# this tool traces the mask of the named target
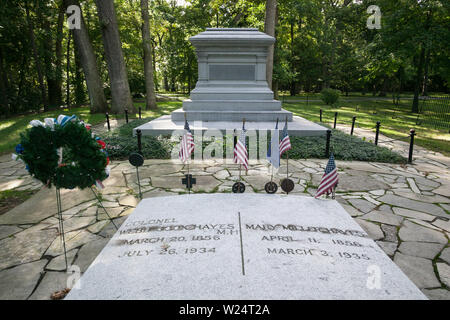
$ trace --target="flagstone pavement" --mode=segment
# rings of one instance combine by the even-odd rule
[[[416,146],[413,165],[402,165],[378,163],[337,161],[340,181],[336,198],[347,211],[393,260],[416,285],[431,299],[450,299],[450,158]],[[66,273],[58,229],[55,189],[42,188],[42,184],[29,176],[22,163],[12,161],[10,155],[0,156],[0,190],[39,190],[33,197],[6,213],[0,215],[0,299],[49,299],[52,293],[65,288],[70,275]],[[61,190],[62,198],[65,235],[69,263],[84,272],[115,232],[114,226],[96,200],[92,192],[88,190]],[[105,182],[105,188],[101,191],[104,205],[116,224],[120,225],[132,211],[139,201],[135,170],[127,161],[112,161],[111,166],[111,175]],[[185,169],[179,161],[163,160],[146,160],[140,171],[143,197],[171,196],[186,192],[180,182]],[[193,192],[231,192],[231,186],[238,177],[238,165],[218,163],[213,161],[193,162],[190,172],[198,178]],[[289,176],[296,183],[292,194],[314,196],[327,160],[308,159],[304,160],[289,160]],[[264,192],[264,185],[271,178],[267,162],[251,162],[249,172],[243,177],[247,185],[246,192]],[[407,156],[408,143],[395,142],[386,145]],[[286,176],[284,163],[273,179],[277,181]],[[373,132],[356,129],[356,135],[372,137]],[[380,142],[391,140],[381,135]]]

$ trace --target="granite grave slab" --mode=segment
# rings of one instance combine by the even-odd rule
[[[80,279],[79,288],[73,289],[65,299],[427,299],[422,293],[335,200],[320,200],[310,197],[255,194],[196,194],[143,199]]]

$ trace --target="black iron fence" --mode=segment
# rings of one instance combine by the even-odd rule
[[[379,137],[381,125],[381,121],[377,121],[374,127],[369,129],[375,129],[374,144],[377,145],[380,143],[387,143],[395,141],[399,141],[403,140],[404,141],[409,140],[409,144],[408,163],[412,163],[413,159],[414,138],[416,135],[415,129],[410,129],[409,135],[398,138],[385,141],[379,141]],[[350,135],[353,135],[356,123],[357,117],[353,115],[351,124]],[[326,153],[328,157],[329,151],[329,143],[331,136],[331,132],[332,131],[328,130],[327,136]],[[333,129],[336,129],[338,121],[338,112],[334,112]],[[324,111],[320,108],[319,115],[320,122],[322,122]]]
[[[111,116],[110,115],[107,111],[105,114],[108,131],[110,131],[111,130],[110,119]],[[125,119],[126,123],[129,123],[129,114],[128,109],[125,109],[124,112]],[[141,119],[142,117],[142,109],[139,105],[138,110],[138,119]]]
[[[450,132],[450,95],[445,96],[423,96],[419,97],[420,101],[419,106],[419,112],[416,123],[418,125],[426,125],[430,127],[437,129],[445,130]]]

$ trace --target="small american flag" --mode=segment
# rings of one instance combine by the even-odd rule
[[[246,137],[245,131],[244,124],[243,125],[241,133],[241,134],[235,146],[234,151],[234,163],[239,163],[243,165],[246,170],[248,170],[248,155],[246,147],[246,141],[245,143]]]
[[[185,125],[184,130],[185,128],[185,133],[182,138],[180,146],[179,157],[180,158],[182,162],[186,162],[191,156],[191,154],[194,150],[194,146],[195,146],[192,134],[188,123],[186,119],[185,121]]]
[[[282,154],[292,148],[290,140],[288,133],[287,126],[287,121],[286,119],[285,125],[282,132],[280,146],[280,158]]]
[[[315,198],[319,197],[320,196],[325,193],[329,193],[332,191],[333,187],[337,185],[338,181],[337,167],[336,166],[333,154],[331,154],[326,167],[325,172],[323,176],[316,194]]]

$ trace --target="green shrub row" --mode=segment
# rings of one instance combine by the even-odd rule
[[[349,135],[337,130],[332,130],[332,135],[330,148],[337,160],[350,160],[395,163],[406,163],[406,158],[384,147],[376,146],[373,143],[364,141],[357,137]],[[121,160],[128,159],[129,154],[137,151],[137,139],[132,134],[132,129],[153,119],[147,118],[145,119],[135,120],[101,136],[107,145],[108,154],[112,160]],[[289,157],[291,159],[326,158],[325,151],[325,146],[326,140],[325,136],[311,137],[298,137],[290,136],[292,149],[288,151]],[[179,143],[175,141],[170,141],[170,136],[142,136],[141,140],[143,156],[147,159],[169,159],[173,148]],[[203,141],[203,148],[213,142]],[[226,154],[224,141],[224,149],[223,154]],[[282,156],[285,158],[286,154]]]

